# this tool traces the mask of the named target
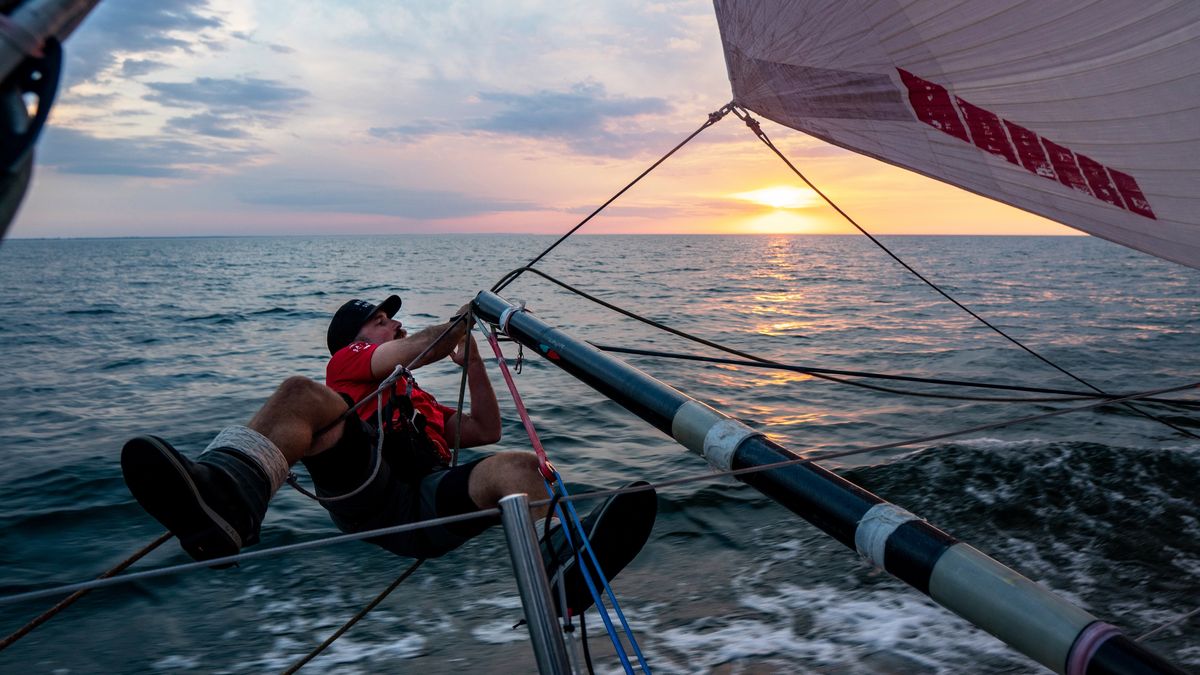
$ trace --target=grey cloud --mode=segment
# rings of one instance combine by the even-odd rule
[[[211,113],[200,113],[192,116],[171,118],[167,123],[167,129],[187,132],[212,137],[234,139],[246,138],[249,133],[235,127],[241,120]]]
[[[459,130],[458,126],[442,120],[423,120],[412,123],[387,127],[373,127],[368,129],[368,134],[373,137],[388,140],[404,140],[417,138],[445,132],[455,132]]]
[[[101,72],[116,63],[116,52],[131,53],[151,53],[189,49],[190,43],[169,33],[198,33],[221,28],[224,24],[221,20],[205,13],[209,10],[209,0],[121,0],[117,2],[101,2],[67,43],[69,83],[92,80]]]
[[[165,63],[149,59],[127,59],[122,62],[121,72],[124,77],[133,78],[148,74],[166,67]]]
[[[612,119],[667,112],[669,107],[665,100],[657,98],[610,98],[600,83],[581,83],[564,92],[543,91],[528,95],[498,92],[481,93],[480,98],[484,101],[498,104],[505,109],[475,124],[475,129],[539,138],[556,138],[603,134],[605,121]]]
[[[536,207],[528,203],[483,199],[453,192],[412,190],[346,181],[294,179],[271,182],[251,187],[244,184],[237,193],[238,199],[249,204],[286,207],[299,211],[385,215],[419,219],[440,219],[471,216],[500,211],[528,210]]]
[[[98,93],[96,94],[91,94],[75,95],[71,97],[71,103],[87,107],[103,107],[116,101],[118,97],[115,93]]]
[[[187,116],[175,117],[168,121],[166,130],[227,139],[242,139],[250,136],[248,128],[269,123],[277,123],[284,113],[297,109],[310,96],[306,90],[286,86],[279,81],[254,78],[227,79],[211,78],[198,78],[191,82],[149,82],[144,84],[152,91],[143,98],[169,107],[184,108],[194,112]]]
[[[147,100],[169,106],[190,108],[199,105],[219,107],[224,110],[237,109],[251,114],[288,111],[295,108],[310,95],[305,89],[285,86],[280,81],[255,78],[245,78],[237,79],[200,77],[191,82],[149,82],[145,84],[153,92],[143,97]]]
[[[456,122],[441,120],[421,120],[397,126],[369,128],[368,133],[374,137],[388,140],[407,141],[442,133],[482,133],[561,141],[576,152],[589,155],[625,157],[638,154],[649,147],[661,146],[662,134],[636,131],[610,131],[609,124],[643,115],[660,114],[671,111],[670,103],[660,98],[630,98],[609,96],[601,83],[587,82],[577,84],[564,91],[543,90],[532,94],[505,92],[486,92],[479,94],[480,102],[499,110],[488,116]]]
[[[294,53],[294,49],[285,45],[274,43],[263,42],[255,38],[252,34],[241,31],[235,31],[230,33],[231,37],[256,45],[264,46],[277,53],[287,54]]]
[[[74,129],[57,127],[47,129],[40,144],[38,161],[41,166],[54,168],[62,173],[151,177],[182,177],[198,172],[199,166],[223,164],[233,158],[240,159],[255,153],[251,150],[240,150],[212,145],[202,145],[180,140],[167,140],[156,138],[133,138],[121,139],[99,138]]]

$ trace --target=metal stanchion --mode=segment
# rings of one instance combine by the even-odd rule
[[[521,493],[506,496],[499,501],[502,522],[533,648],[540,673],[568,675],[572,672],[551,599],[551,591],[538,546],[535,527],[530,513],[528,495]]]

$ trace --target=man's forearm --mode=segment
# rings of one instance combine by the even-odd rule
[[[481,358],[476,355],[471,358],[468,369],[468,383],[470,390],[470,416],[476,423],[481,431],[490,432],[497,441],[500,435],[501,425],[500,412],[498,402],[488,376],[487,370]]]
[[[453,325],[453,321],[425,328],[402,342],[408,347],[407,340],[414,340],[408,360],[410,361],[418,356],[421,358],[411,366],[412,369],[441,360],[452,353],[461,336],[461,330],[451,330],[459,329],[461,325]]]
[[[373,375],[378,378],[387,377],[399,364],[414,369],[442,359],[452,352],[464,332],[464,324],[448,322],[426,328],[414,334],[401,339],[386,342],[377,348],[372,358],[371,366]]]

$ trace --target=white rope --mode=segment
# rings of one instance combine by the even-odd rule
[[[303,488],[299,483],[297,475],[293,472],[289,472],[286,482],[293,488],[302,494],[314,500],[324,503],[341,501],[359,494],[371,484],[377,476],[383,463],[382,451],[384,440],[384,425],[382,416],[383,402],[381,394],[376,394],[376,407],[377,431],[378,437],[373,458],[374,467],[368,478],[351,492],[334,497],[321,497]],[[403,367],[399,365],[393,375]]]

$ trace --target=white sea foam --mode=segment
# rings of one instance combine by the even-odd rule
[[[804,663],[819,668],[846,668],[850,672],[901,672],[911,670],[944,673],[961,673],[979,658],[1016,664],[1025,661],[999,642],[914,592],[884,590],[848,591],[827,586],[782,585],[766,593],[749,593],[738,598],[743,605],[759,615],[731,619],[703,618],[678,627],[654,630],[670,651],[682,654],[679,672],[693,672],[745,659],[756,660],[777,658],[783,663]]]
[[[172,672],[199,668],[201,664],[201,658],[194,656],[189,657],[178,655],[171,655],[154,662],[152,668],[163,671]]]
[[[526,641],[529,639],[529,632],[523,627],[514,627],[516,620],[498,619],[471,627],[470,633],[476,640],[488,644],[503,644]]]

